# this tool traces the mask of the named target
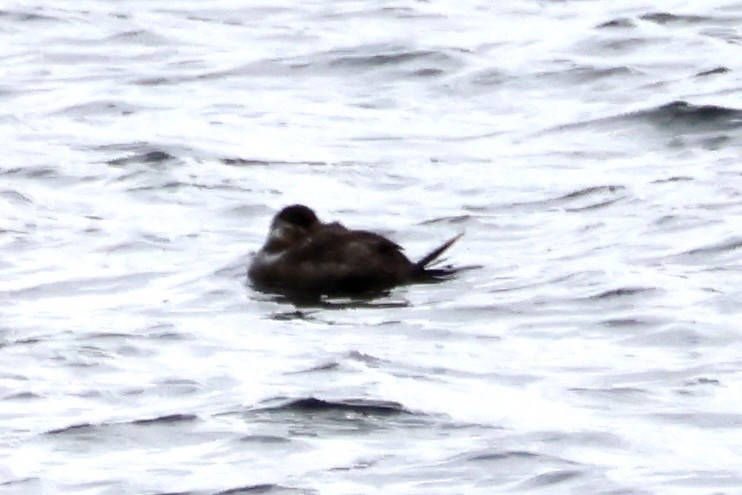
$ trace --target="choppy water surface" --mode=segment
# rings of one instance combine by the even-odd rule
[[[1,9],[0,162],[0,492],[100,494],[450,494],[454,493],[733,494],[742,491],[742,56],[742,3],[734,0],[701,2],[447,2],[52,1],[3,3]],[[450,262],[483,265],[448,283],[400,288],[375,302],[329,301],[323,306],[298,307],[247,288],[244,265],[263,240],[270,218],[283,204],[311,204],[323,218],[388,234],[416,257],[459,230],[467,233],[449,254]]]

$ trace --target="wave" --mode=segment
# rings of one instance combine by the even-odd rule
[[[643,287],[624,287],[620,288],[605,291],[589,296],[589,299],[594,300],[602,300],[633,296],[644,294],[655,291],[655,288]]]
[[[512,208],[518,209],[527,208],[543,209],[554,208],[562,208],[566,211],[574,212],[599,208],[611,205],[626,198],[627,197],[626,188],[620,185],[601,185],[597,186],[591,186],[582,188],[550,198],[526,202],[516,202],[505,207],[509,209]]]
[[[639,19],[661,25],[676,24],[691,24],[706,23],[715,20],[715,17],[694,15],[682,15],[665,12],[652,12],[639,16]]]
[[[58,22],[63,20],[61,18],[44,14],[40,14],[37,12],[26,12],[15,10],[0,10],[0,19],[8,20],[12,22],[37,22],[41,21],[44,22],[53,21]]]
[[[675,101],[652,108],[630,112],[614,116],[601,118],[560,126],[554,129],[556,131],[582,128],[600,125],[633,122],[644,122],[660,128],[682,133],[730,130],[742,127],[742,110],[728,107],[713,105],[697,105],[682,101]]]
[[[308,76],[325,77],[338,72],[343,73],[352,72],[355,77],[362,73],[371,74],[380,73],[415,78],[427,78],[439,76],[453,71],[463,66],[463,62],[459,59],[460,55],[457,51],[420,49],[401,45],[385,44],[371,44],[339,48],[293,57],[267,58],[227,68],[205,72],[150,76],[133,80],[134,84],[146,86],[174,85],[198,81],[224,80],[233,78],[254,77],[266,77],[270,78]]]
[[[301,374],[336,370],[340,368],[345,361],[351,361],[360,362],[370,367],[377,368],[387,362],[387,361],[365,353],[353,350],[347,353],[340,358],[322,362],[307,368],[292,372],[286,374]]]
[[[730,129],[742,127],[742,110],[714,105],[696,105],[681,101],[675,101],[650,110],[640,111],[633,114],[628,114],[627,117],[644,118],[654,123],[674,127],[700,127],[722,129]]]
[[[177,159],[175,156],[165,151],[155,149],[157,150],[151,150],[138,152],[118,158],[113,159],[106,162],[110,165],[119,166],[135,163],[160,164],[160,163]]]
[[[166,492],[157,492],[150,495],[251,495],[270,494],[274,495],[285,494],[304,494],[308,495],[317,493],[315,491],[302,489],[297,489],[274,484],[256,484],[216,491],[209,490]]]
[[[732,16],[718,17],[687,14],[675,14],[668,12],[649,12],[640,15],[636,18],[640,21],[650,22],[659,25],[682,25],[705,24],[731,24],[736,23],[739,19]],[[625,17],[620,17],[604,22],[596,26],[599,28],[634,28],[638,24],[635,20]]]
[[[80,423],[50,430],[45,433],[49,435],[57,435],[71,433],[85,433],[94,431],[98,429],[114,426],[129,425],[145,426],[154,425],[166,425],[184,422],[191,422],[198,419],[198,416],[191,414],[172,414],[149,418],[137,419],[129,421],[106,422],[100,423]]]
[[[742,248],[742,237],[735,237],[730,239],[720,242],[698,248],[692,249],[680,254],[685,256],[706,255],[717,254],[729,252]]]
[[[286,412],[291,413],[332,413],[336,412],[360,414],[366,416],[383,416],[409,414],[414,414],[398,402],[363,399],[326,400],[313,397],[306,397],[295,399],[273,399],[281,402],[273,405],[255,407],[252,411]]]
[[[316,490],[290,487],[271,483],[266,483],[264,484],[248,485],[229,489],[213,493],[213,495],[252,495],[269,494],[273,495],[282,494],[295,494],[312,495],[317,493]]]

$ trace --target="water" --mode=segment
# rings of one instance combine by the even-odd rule
[[[478,2],[224,2],[5,2],[0,9],[2,67],[0,127],[4,152],[0,168],[0,300],[0,493],[105,494],[449,494],[453,493],[734,494],[742,490],[742,362],[740,316],[742,304],[742,86],[740,58],[742,3],[736,2]],[[315,207],[321,218],[390,235],[414,258],[461,230],[466,234],[448,255],[454,264],[483,266],[444,284],[403,287],[374,302],[331,300],[322,306],[298,307],[247,288],[244,268],[277,208],[296,201]]]

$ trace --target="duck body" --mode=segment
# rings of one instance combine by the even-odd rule
[[[408,259],[399,245],[378,234],[362,230],[349,229],[338,223],[321,223],[312,209],[302,205],[291,205],[282,209],[273,219],[266,242],[253,258],[248,270],[248,276],[252,284],[259,290],[282,292],[288,291],[315,294],[353,294],[382,291],[404,283],[433,281],[448,277],[456,271],[451,268],[428,268],[459,236],[448,241],[416,263]]]

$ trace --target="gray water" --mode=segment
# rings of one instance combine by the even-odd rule
[[[0,168],[0,492],[4,494],[535,494],[742,494],[742,3],[733,0],[681,1],[321,2],[8,1],[0,5],[0,142],[4,150]],[[482,265],[442,284],[403,287],[372,301],[332,300],[304,308],[249,288],[244,270],[278,208],[298,201],[314,207],[322,219],[387,234],[416,258],[451,235],[466,232],[447,257],[455,265]]]

